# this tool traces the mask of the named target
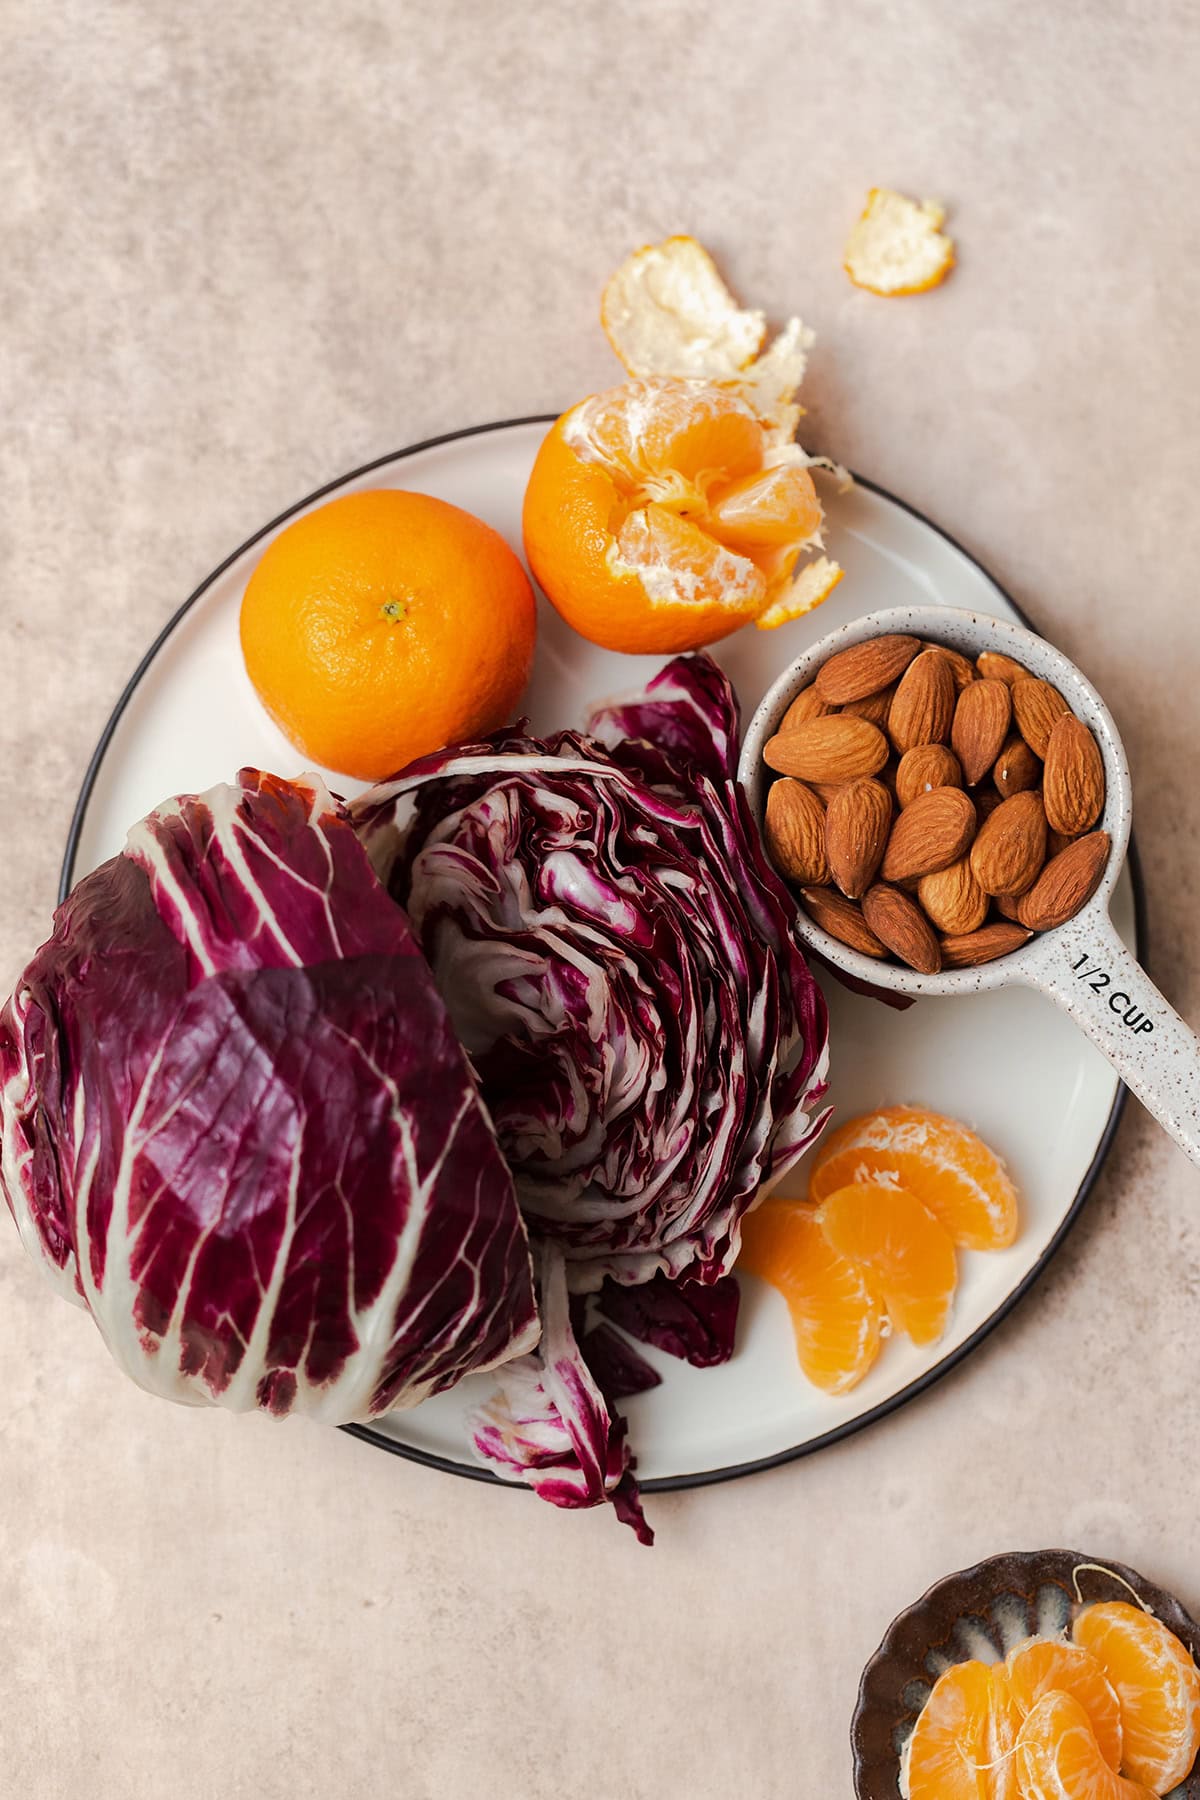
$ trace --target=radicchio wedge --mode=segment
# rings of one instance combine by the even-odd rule
[[[657,1275],[716,1282],[737,1257],[740,1220],[765,1185],[789,1169],[820,1129],[827,1054],[826,1012],[794,931],[794,906],[768,864],[734,775],[738,713],[729,683],[710,657],[675,658],[639,697],[595,714],[589,735],[563,731],[544,741],[519,728],[423,759],[357,801],[351,810],[378,871],[410,916],[457,1029],[472,1058],[531,1233],[560,1247],[573,1290],[596,1290],[606,1277],[633,1286]]]
[[[165,803],[131,831],[125,851],[78,883],[0,1015],[0,1178],[24,1241],[63,1292],[89,1308],[115,1359],[144,1388],[178,1401],[304,1413],[337,1423],[408,1405],[531,1348],[538,1332],[528,1249],[509,1174],[456,1035],[404,916],[378,884],[341,807],[315,778],[295,783],[245,770],[235,785]]]

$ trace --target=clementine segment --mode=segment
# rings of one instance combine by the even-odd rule
[[[773,1197],[744,1219],[739,1267],[770,1282],[784,1295],[791,1313],[800,1367],[808,1379],[824,1391],[834,1395],[845,1393],[859,1383],[875,1361],[880,1345],[883,1319],[882,1308],[857,1265],[832,1248],[821,1229],[814,1208],[798,1202]]]
[[[958,1247],[985,1250],[1003,1249],[1014,1241],[1018,1227],[1018,1193],[999,1158],[966,1126],[922,1108],[892,1105],[851,1120],[831,1133],[822,1143],[810,1178],[809,1199],[819,1202],[839,1187],[858,1181],[873,1181],[910,1190],[940,1221]]]
[[[492,730],[512,719],[529,674],[536,632],[535,597],[522,565],[498,533],[469,513],[432,497],[392,489],[343,495],[293,520],[268,547],[251,577],[242,602],[239,633],[247,671],[267,711],[304,756],[325,767],[364,780],[384,778],[421,754]]]
[[[865,1183],[844,1186],[827,1195],[816,1212],[826,1239],[836,1251],[861,1265],[868,1284],[876,1291],[893,1324],[919,1346],[935,1343],[944,1333],[956,1289],[957,1272],[954,1246],[949,1234],[917,1197],[905,1189]]]
[[[1103,1669],[1119,1700],[1123,1735],[1122,1766],[1126,1774],[1158,1793],[1165,1793],[1189,1776],[1200,1748],[1200,1674],[1186,1646],[1154,1616],[1127,1602],[1113,1602],[1088,1606],[1075,1620],[1072,1634],[1076,1643],[1091,1653]]]
[[[1065,1692],[1051,1691],[1040,1699],[1025,1719],[1018,1738],[1016,1759],[1022,1800],[1154,1800],[1153,1790],[1122,1777],[1106,1763],[1088,1714],[1077,1698]]]
[[[526,492],[522,530],[530,566],[552,604],[581,635],[612,650],[670,654],[712,643],[751,621],[772,626],[809,609],[828,593],[841,575],[835,564],[824,564],[817,581],[794,578],[798,556],[819,534],[823,514],[799,447],[774,443],[775,431],[738,384],[648,375],[589,398],[558,419],[539,450]]]
[[[1106,1764],[1115,1771],[1121,1768],[1122,1736],[1120,1709],[1117,1696],[1096,1659],[1080,1646],[1057,1639],[1033,1639],[1011,1650],[1006,1662],[1014,1700],[1022,1717],[1027,1716],[1047,1693],[1057,1691],[1074,1696],[1085,1709]]]
[[[954,1665],[938,1679],[919,1717],[907,1749],[908,1800],[1017,1800],[1018,1791],[1013,1767],[1018,1721],[1004,1668],[973,1660]]]

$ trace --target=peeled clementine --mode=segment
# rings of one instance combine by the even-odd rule
[[[1015,1800],[1018,1792],[1013,1761],[1019,1721],[1003,1668],[971,1660],[953,1665],[939,1677],[918,1719],[907,1750],[908,1800]]]
[[[841,572],[822,559],[793,580],[796,558],[821,530],[822,512],[803,453],[774,445],[770,428],[739,384],[651,375],[585,399],[555,423],[540,448],[526,492],[523,525],[528,563],[552,604],[581,635],[612,650],[669,654],[712,643],[749,622],[776,624],[808,610],[828,593]]]
[[[1187,1647],[1154,1616],[1127,1602],[1113,1602],[1089,1606],[1076,1618],[1072,1633],[1075,1642],[1091,1653],[1103,1669],[1119,1700],[1123,1737],[1122,1768],[1126,1774],[1160,1794],[1168,1792],[1190,1774],[1200,1747],[1200,1674]]]
[[[856,1181],[870,1181],[907,1188],[933,1212],[959,1247],[983,1250],[1003,1249],[1014,1241],[1018,1225],[1017,1191],[1002,1162],[974,1132],[958,1122],[916,1106],[888,1106],[846,1122],[823,1139],[810,1177],[809,1198],[818,1202],[837,1188]]]
[[[267,547],[247,586],[241,606],[241,644],[248,674],[268,713],[304,756],[329,769],[364,780],[384,778],[420,755],[496,728],[512,719],[528,677],[535,643],[535,603],[531,585],[517,557],[497,532],[467,512],[430,496],[388,489],[343,495],[297,518]]]
[[[1017,1766],[1022,1800],[1155,1800],[1153,1791],[1116,1773],[1106,1762],[1087,1712],[1073,1695],[1055,1690],[1044,1695],[1025,1718],[1017,1742]]]
[[[949,1235],[927,1208],[907,1190],[865,1183],[841,1187],[825,1198],[816,1213],[828,1242],[838,1253],[858,1263],[869,1286],[877,1293],[893,1325],[921,1346],[937,1342],[946,1328],[956,1286],[957,1272],[954,1245]]]
[[[1022,1717],[1026,1716],[1049,1691],[1068,1693],[1080,1702],[1087,1714],[1104,1759],[1113,1770],[1120,1770],[1122,1758],[1122,1732],[1119,1702],[1115,1692],[1096,1659],[1080,1646],[1057,1639],[1031,1639],[1011,1650],[1006,1662],[1013,1696]]]
[[[878,1356],[883,1320],[882,1308],[858,1265],[832,1248],[821,1229],[814,1207],[780,1198],[771,1198],[744,1219],[739,1267],[772,1283],[785,1296],[792,1318],[799,1363],[807,1379],[834,1396],[849,1391],[863,1378]]]

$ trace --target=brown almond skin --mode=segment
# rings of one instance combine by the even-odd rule
[[[863,897],[863,915],[870,930],[900,961],[924,974],[936,974],[941,966],[941,953],[936,935],[918,904],[899,888],[878,882]]]
[[[940,787],[963,787],[962,771],[957,758],[947,746],[940,744],[917,745],[903,755],[896,771],[896,793],[900,807],[908,806],[919,794]]]
[[[1042,764],[1018,732],[1010,732],[995,762],[992,773],[996,789],[1004,799],[1016,793],[1034,789],[1042,779]]]
[[[988,651],[980,654],[976,660],[976,667],[981,678],[998,680],[1011,687],[1016,681],[1030,678],[1028,670],[1016,660],[1002,653]]]
[[[951,733],[951,743],[961,765],[966,786],[973,787],[991,770],[1008,734],[1011,717],[1010,690],[1004,683],[982,679],[965,688],[958,697]]]
[[[895,683],[889,686],[862,699],[845,703],[840,710],[843,715],[863,718],[885,730],[895,692]]]
[[[825,839],[828,867],[836,884],[849,899],[860,899],[871,883],[878,869],[889,834],[893,810],[891,795],[879,781],[868,778],[847,783],[830,800],[825,821]]]
[[[1101,882],[1110,853],[1111,843],[1108,832],[1096,831],[1074,841],[1047,863],[1036,883],[1018,902],[1018,917],[1021,924],[1034,931],[1049,931],[1073,917],[1090,899]]]
[[[1019,911],[1023,898],[1013,895],[1000,895],[992,897],[992,904],[995,910],[1002,918],[1014,922],[1019,922]]]
[[[817,674],[815,683],[819,696],[830,705],[838,706],[861,699],[896,681],[920,651],[920,642],[916,637],[899,634],[885,634],[848,648],[830,657]]]
[[[1051,827],[1048,831],[1047,838],[1047,861],[1051,860],[1070,844],[1074,839],[1071,835],[1058,832]]]
[[[922,907],[939,931],[952,935],[961,935],[975,931],[983,925],[989,913],[989,898],[980,887],[971,870],[969,858],[961,857],[945,869],[922,877],[918,887],[918,898]]]
[[[833,782],[829,783],[813,782],[807,784],[818,797],[826,808],[834,797],[846,783],[842,782]]]
[[[898,814],[880,867],[885,882],[898,883],[945,869],[966,852],[974,837],[976,826],[975,809],[969,797],[960,789],[943,787],[917,797]]]
[[[780,722],[779,730],[780,734],[785,734],[811,719],[823,717],[834,709],[821,698],[814,685],[809,684],[793,701]]]
[[[1044,760],[1051,730],[1056,720],[1069,710],[1066,701],[1048,682],[1035,678],[1027,678],[1014,683],[1011,690],[1013,716],[1019,732],[1036,755]]]
[[[769,855],[776,869],[788,879],[799,885],[823,885],[830,881],[830,868],[826,847],[825,808],[812,790],[799,781],[784,777],[774,782],[768,793],[765,812],[764,836]]]
[[[972,872],[982,888],[988,895],[1021,894],[1033,885],[1044,863],[1047,825],[1040,795],[1028,790],[1002,802],[981,826],[972,847],[970,858]]]
[[[859,905],[847,899],[832,887],[811,887],[800,890],[807,911],[817,925],[840,942],[863,954],[877,959],[886,957],[888,951],[867,925]]]
[[[866,720],[834,714],[811,719],[785,734],[778,734],[769,740],[763,752],[765,763],[776,772],[811,782],[835,783],[875,774],[887,760],[888,744],[883,732]]]
[[[917,745],[948,740],[958,692],[949,662],[939,649],[925,650],[911,662],[898,683],[889,716],[888,729],[892,742],[901,755]]]
[[[1056,721],[1051,731],[1046,752],[1043,791],[1047,819],[1052,828],[1065,835],[1073,836],[1089,831],[1101,816],[1105,797],[1105,773],[1100,751],[1092,732],[1070,712]]]
[[[938,650],[946,659],[950,666],[955,682],[956,690],[960,692],[964,687],[978,678],[977,670],[970,660],[959,652],[943,645],[928,645],[924,648]]]
[[[953,969],[976,966],[992,961],[1022,947],[1033,936],[1030,931],[1017,924],[998,921],[970,934],[943,936],[940,943],[943,969]]]

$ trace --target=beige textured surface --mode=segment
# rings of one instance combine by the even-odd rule
[[[0,982],[44,933],[73,796],[91,745],[137,653],[184,592],[251,528],[327,476],[427,432],[569,402],[613,373],[594,318],[599,280],[631,245],[679,228],[702,236],[746,296],[818,326],[808,438],[930,511],[992,567],[1108,695],[1133,759],[1157,975],[1185,1016],[1200,1019],[1197,567],[1200,557],[1194,98],[1200,55],[1184,0],[1048,7],[988,0],[604,8],[396,5],[0,3],[0,827]],[[575,1517],[399,1464],[333,1434],[161,1407],[117,1379],[89,1322],[54,1300],[0,1229],[0,1608],[5,1642],[0,1754],[4,1794],[118,1800],[133,1795],[535,1800],[570,1792],[624,1800],[848,1794],[846,1729],[859,1670],[892,1613],[943,1571],[1002,1547],[1083,1542],[1129,1561],[1200,1606],[1195,1347],[1200,1316],[1200,1179],[1133,1105],[1084,1221],[1035,1295],[964,1369],[887,1424],[807,1463],[728,1487],[654,1502],[659,1548],[642,1553],[608,1516]],[[845,232],[873,181],[947,200],[962,266],[936,295],[889,303],[852,291],[837,267]]]

